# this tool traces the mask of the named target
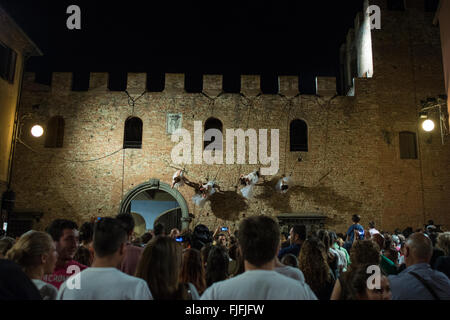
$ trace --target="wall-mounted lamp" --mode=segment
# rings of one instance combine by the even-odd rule
[[[439,114],[439,121],[441,132],[442,144],[445,144],[445,136],[450,134],[448,127],[447,129],[448,118],[447,107],[447,98],[445,95],[441,95],[436,98],[429,98],[425,101],[421,101],[422,108],[419,113],[420,120],[424,120],[422,123],[422,129],[427,132],[432,132],[436,126],[433,120],[429,119],[429,113],[437,111]]]
[[[37,138],[42,136],[44,132],[43,128],[41,127],[43,126],[38,125],[34,125],[31,130],[31,134],[35,137]]]

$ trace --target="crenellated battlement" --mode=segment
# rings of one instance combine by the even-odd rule
[[[35,73],[31,72],[26,72],[24,78],[24,89],[30,91],[49,91],[53,94],[63,94],[73,92],[72,84],[74,76],[72,72],[56,72],[52,73],[52,81],[50,86],[35,82]],[[185,89],[186,75],[180,74],[166,73],[165,76],[163,94],[188,94]],[[278,93],[288,97],[292,97],[302,93],[298,90],[301,79],[297,76],[278,76]],[[248,96],[255,96],[263,93],[261,89],[261,77],[258,75],[241,75],[241,88],[240,92]],[[203,92],[209,96],[214,97],[218,96],[223,90],[223,75],[203,75],[202,79],[203,87]],[[333,96],[337,94],[335,77],[316,77],[315,82],[316,89],[315,94],[321,96]],[[126,91],[136,93],[145,91],[147,87],[147,73],[128,73],[127,78]],[[89,87],[87,91],[108,91],[109,73],[105,72],[92,72],[89,76]]]

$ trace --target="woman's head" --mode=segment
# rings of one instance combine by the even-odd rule
[[[146,246],[143,252],[136,270],[136,276],[143,279],[147,282],[151,292],[155,300],[168,299],[173,299],[179,289],[179,281],[180,269],[182,261],[182,248],[174,239],[164,236],[157,236],[150,241]]]
[[[55,246],[55,244],[50,235],[44,232],[31,230],[21,236],[11,249],[6,253],[6,258],[15,262],[22,267],[27,274],[34,273],[38,271],[42,274],[51,274],[54,270],[58,256]]]
[[[191,282],[196,287],[199,294],[201,294],[206,288],[205,273],[200,251],[194,248],[184,249],[183,255],[183,259],[180,276],[180,283],[186,283]]]
[[[443,250],[446,256],[450,256],[450,232],[443,232],[445,233],[440,233],[437,238],[437,247],[438,247],[442,250]]]
[[[0,258],[4,258],[7,252],[7,251],[11,249],[15,242],[15,239],[10,237],[4,237],[0,239]]]
[[[209,288],[213,283],[227,279],[228,273],[229,257],[226,250],[223,246],[218,245],[212,247],[209,253],[207,261],[206,270],[206,281]]]
[[[303,272],[305,277],[305,281],[311,286],[312,290],[316,292],[320,291],[323,286],[331,279],[330,270],[327,261],[327,255],[325,246],[323,242],[317,238],[313,237],[307,239],[303,244],[300,252],[299,259],[299,268]]]
[[[281,259],[281,261],[280,262],[285,265],[293,267],[298,268],[298,260],[296,256],[292,254],[285,254]]]
[[[377,276],[374,272],[374,266],[368,265],[360,265],[344,274],[345,281],[343,281],[344,287],[344,295],[346,300],[391,300],[391,292],[388,278],[380,272],[377,280]]]
[[[350,254],[350,259],[352,262],[351,267],[362,265],[379,265],[381,257],[380,254],[380,249],[378,245],[374,242],[370,240],[359,240],[354,243],[351,249]]]

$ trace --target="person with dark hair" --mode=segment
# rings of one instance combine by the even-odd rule
[[[80,244],[74,257],[74,260],[80,263],[89,267],[92,264],[94,257],[93,240],[94,222],[86,222],[80,227],[79,238]]]
[[[230,246],[228,250],[228,254],[230,259],[229,263],[228,272],[229,275],[234,275],[237,271],[238,267],[239,267],[237,259],[238,249],[238,244],[236,243]]]
[[[141,237],[141,245],[145,247],[145,245],[149,242],[150,242],[153,237],[152,233],[150,232],[145,232]]]
[[[162,223],[156,223],[158,224],[154,225],[154,229],[153,232],[155,237],[160,236],[165,236],[166,234],[165,229],[165,225]]]
[[[422,233],[413,233],[407,240],[405,244],[404,253],[406,269],[401,272],[397,275],[392,275],[388,277],[391,285],[393,300],[450,300],[450,279],[444,273],[431,269],[429,263],[432,255],[433,249],[431,241],[428,236]]]
[[[0,259],[3,259],[5,256],[8,250],[11,249],[15,242],[15,239],[10,237],[2,237],[0,240]]]
[[[12,261],[4,259],[0,259],[0,301],[23,300],[42,300],[40,293],[37,287],[17,264]]]
[[[117,220],[121,221],[127,233],[127,242],[126,247],[125,254],[119,269],[123,272],[129,275],[134,275],[136,270],[137,265],[144,249],[140,246],[133,245],[131,242],[132,235],[134,230],[135,224],[134,220],[131,214],[123,213],[116,216]]]
[[[287,247],[280,250],[278,254],[278,258],[280,259],[286,254],[292,254],[297,257],[299,257],[298,256],[300,252],[302,243],[306,240],[306,227],[303,225],[294,225],[290,230],[289,236],[290,242],[290,246]]]
[[[209,288],[213,283],[221,281],[227,279],[228,277],[229,256],[228,255],[227,250],[224,246],[220,245],[215,245],[211,247],[208,255],[206,267],[206,284]]]
[[[86,266],[89,267],[91,266],[94,258],[94,254],[87,248],[84,246],[79,246],[76,253],[74,257],[74,260],[81,264]]]
[[[350,258],[348,253],[346,249],[340,246],[339,241],[339,239],[336,233],[332,231],[333,232],[329,232],[331,245],[331,248],[335,250],[339,256],[339,276],[341,272],[346,272],[348,267],[350,263]]]
[[[260,215],[250,217],[245,219],[240,223],[238,239],[239,245],[243,256],[245,267],[244,273],[229,279],[215,283],[205,291],[201,298],[203,300],[281,300],[287,299],[292,300],[316,300],[316,297],[307,284],[289,278],[280,274],[274,270],[280,243],[280,232],[278,223],[273,219],[267,216]]]
[[[438,257],[434,263],[433,267],[434,269],[444,273],[444,275],[445,273],[450,280],[450,232],[443,232],[445,233],[440,233],[437,238],[437,242],[436,243],[437,249],[440,249],[443,253],[443,255]]]
[[[334,286],[335,281],[333,273],[327,262],[327,253],[326,248],[322,241],[319,239],[312,237],[305,241],[302,247],[299,258],[299,266],[303,273],[307,284],[309,285],[319,300],[329,300]]]
[[[367,284],[369,280],[370,281],[369,277],[371,277],[372,273],[367,271],[371,265],[360,265],[343,275],[344,280],[343,282],[345,287],[344,289],[345,295],[343,296],[343,300],[391,300],[392,295],[388,279],[384,274],[380,275],[380,288],[369,288]]]
[[[206,287],[205,270],[203,265],[200,251],[196,249],[191,248],[183,250],[183,259],[180,275],[180,283],[192,283],[196,288],[199,295],[200,295],[205,291]]]
[[[379,246],[373,241],[369,240],[361,240],[355,242],[350,253],[350,257],[351,263],[347,272],[346,273],[359,266],[364,265],[374,265],[378,266],[380,264],[381,258],[380,252],[381,250]],[[343,300],[346,294],[343,290],[343,281],[345,281],[345,277],[341,277],[338,279],[336,279],[335,285],[331,296],[331,300]]]
[[[136,271],[136,276],[146,281],[150,289],[155,300],[198,300],[199,296],[195,286],[191,282],[186,283],[180,282],[180,277],[182,262],[182,247],[173,239],[166,236],[157,236],[150,241],[145,248]]]
[[[70,220],[62,219],[55,219],[46,230],[50,235],[55,243],[58,254],[58,258],[54,272],[50,275],[46,274],[43,276],[42,280],[53,285],[58,289],[64,281],[68,278],[75,272],[81,272],[88,267],[74,260],[75,255],[78,249],[79,243],[79,236],[78,227],[76,223]]]
[[[196,249],[201,250],[203,246],[209,243],[213,243],[213,239],[208,227],[202,224],[198,224],[194,229],[192,237],[192,247]]]
[[[121,221],[113,218],[103,218],[95,223],[94,232],[94,243],[95,257],[92,267],[70,277],[62,284],[58,294],[58,300],[148,300],[152,299],[151,293],[145,281],[126,274],[117,269],[121,263],[125,253],[128,234]]]
[[[375,223],[374,221],[370,221],[369,224],[369,233],[372,238],[374,234],[378,234],[380,233],[375,227]]]
[[[406,240],[410,235],[414,233],[413,229],[412,227],[408,227],[404,230],[403,231],[402,233],[404,236]]]
[[[296,256],[292,254],[288,254],[284,255],[280,262],[285,265],[288,266],[294,267],[295,268],[299,268],[299,264],[298,260]]]
[[[204,267],[206,271],[207,262],[209,254],[210,251],[213,246],[212,243],[208,243],[202,247],[201,248],[200,253],[201,251],[202,261]]]
[[[355,214],[353,215],[352,216],[352,220],[353,224],[351,225],[346,233],[346,243],[344,244],[344,248],[348,251],[350,251],[354,241],[359,240],[364,240],[365,232],[363,227],[359,224],[360,220],[361,219],[359,215]]]

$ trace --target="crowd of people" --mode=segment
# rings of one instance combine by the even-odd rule
[[[290,227],[289,234],[281,232],[278,223],[270,217],[264,215],[248,217],[241,222],[237,231],[231,234],[227,227],[218,227],[213,233],[204,225],[198,225],[192,230],[166,230],[163,224],[156,224],[153,230],[138,238],[134,238],[134,220],[130,214],[121,214],[113,218],[106,217],[78,226],[75,222],[64,219],[53,220],[45,232],[30,230],[17,239],[5,237],[0,239],[0,299],[42,300],[392,300],[450,300],[450,232],[444,232],[431,221],[422,229],[407,228],[390,233],[377,230],[373,221],[364,229],[357,214],[352,216],[352,224],[345,233],[323,230],[307,229],[303,224]]]

